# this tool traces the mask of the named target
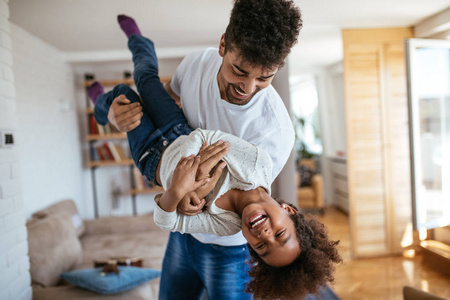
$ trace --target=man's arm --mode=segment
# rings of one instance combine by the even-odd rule
[[[172,98],[179,107],[182,108],[181,105],[180,97],[172,90],[171,85],[172,80],[170,80],[164,84],[164,86],[167,91]]]
[[[130,101],[122,95],[116,98],[115,98],[109,110],[108,114],[108,118],[109,122],[117,128],[121,132],[128,132],[136,128],[140,124],[140,120],[143,114],[142,111],[142,105],[136,103],[130,104]],[[180,97],[174,93],[170,86],[171,80],[165,83],[164,86],[169,94],[174,100],[177,105],[181,108]]]
[[[117,128],[121,132],[127,132],[132,130],[138,126],[143,115],[142,110],[142,105],[138,102],[129,104],[130,102],[124,95],[120,95],[120,96],[114,99],[110,107],[108,114],[108,118],[109,122]]]

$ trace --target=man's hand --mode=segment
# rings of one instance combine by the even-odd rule
[[[198,154],[200,157],[200,164],[197,171],[196,180],[210,178],[210,181],[196,189],[194,193],[191,193],[183,198],[178,205],[177,209],[179,213],[192,216],[202,212],[205,202],[203,198],[206,197],[215,186],[221,175],[223,170],[226,166],[225,162],[219,163],[229,150],[229,143],[227,142],[219,141],[209,147],[206,142],[202,146]],[[215,166],[215,169],[211,177],[210,176],[210,172]]]
[[[215,186],[221,175],[223,170],[226,166],[226,162],[221,162],[215,169],[213,174],[210,178],[209,182],[208,182],[204,185],[196,189],[195,191],[200,199],[201,199],[207,196],[212,190]]]
[[[177,209],[180,214],[191,216],[201,213],[206,202],[205,199],[200,199],[197,194],[197,193],[193,191],[185,195],[178,205]]]
[[[198,180],[210,177],[210,174],[213,169],[222,159],[229,151],[229,142],[225,142],[220,140],[212,145],[208,146],[206,141],[201,147],[198,154],[201,158],[199,167],[197,172],[196,179]]]
[[[192,155],[188,157],[182,157],[175,168],[170,186],[169,185],[168,190],[180,200],[188,193],[195,190],[209,182],[210,178],[204,178],[200,180],[196,180],[196,175],[201,159],[199,156]]]
[[[120,132],[127,132],[132,130],[136,128],[140,124],[140,120],[143,115],[142,110],[142,106],[138,102],[130,104],[130,100],[126,99],[125,95],[120,95],[119,97],[115,98],[113,102],[110,107],[108,114],[108,118],[109,122],[115,126]]]

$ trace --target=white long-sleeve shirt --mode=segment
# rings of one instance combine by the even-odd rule
[[[215,188],[205,197],[206,203],[206,210],[196,216],[188,216],[175,212],[167,212],[161,209],[158,204],[160,196],[155,197],[155,204],[154,219],[156,224],[163,229],[185,233],[207,233],[222,236],[237,234],[241,229],[241,219],[237,213],[220,208],[215,204],[216,200],[232,188],[246,191],[261,187],[266,189],[270,194],[272,167],[272,160],[267,152],[235,136],[219,131],[197,129],[188,136],[182,136],[175,140],[165,151],[162,157],[160,172],[160,177],[163,187],[167,189],[172,179],[173,172],[181,157],[197,154],[202,145],[206,140],[209,146],[219,140],[230,141],[230,150],[223,159],[227,164]]]

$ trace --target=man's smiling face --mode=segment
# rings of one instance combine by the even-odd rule
[[[233,104],[240,105],[245,105],[251,100],[254,95],[271,84],[274,76],[278,69],[270,70],[261,66],[255,67],[245,62],[239,55],[238,51],[234,50],[225,52],[225,48],[224,37],[222,37],[219,49],[219,54],[223,57],[223,61],[217,77],[221,96],[223,99]]]

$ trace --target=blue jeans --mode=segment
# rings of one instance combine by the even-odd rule
[[[157,166],[163,152],[168,145],[181,135],[187,135],[193,131],[189,125],[182,111],[168,93],[159,79],[157,59],[154,49],[153,42],[139,35],[132,35],[129,39],[128,45],[133,55],[134,71],[134,80],[138,91],[141,96],[143,107],[143,116],[141,119],[141,124],[133,130],[127,133],[128,140],[132,157],[136,165],[144,176],[146,176],[148,180],[156,184],[155,179],[155,174]],[[113,90],[98,97],[95,104],[94,113],[96,120],[101,124],[105,124],[108,122],[107,115],[110,107],[114,99],[120,95],[124,94],[131,103],[140,102],[139,96],[129,87],[123,84],[114,87]]]
[[[228,300],[247,299],[252,299],[252,296],[244,292],[245,287],[249,279],[249,266],[245,263],[250,257],[248,250],[246,245],[236,246],[222,246],[211,244],[203,244],[188,234],[175,233],[171,233],[164,258],[161,279],[159,297],[160,300],[182,300],[199,299],[205,288],[209,300],[216,300],[224,299]]]

